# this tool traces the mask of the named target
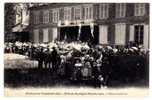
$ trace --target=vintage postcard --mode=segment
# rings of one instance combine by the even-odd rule
[[[113,96],[124,96],[122,97],[131,96],[148,96],[149,92],[149,53],[150,29],[149,31],[150,23],[150,19],[149,15],[150,9],[150,3],[104,3],[100,2],[88,3],[83,3],[79,2],[75,3],[70,2],[68,3],[29,3],[22,2],[18,3],[4,3],[4,47],[4,88],[5,96],[102,96],[106,97]]]

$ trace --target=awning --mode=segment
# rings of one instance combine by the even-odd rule
[[[12,29],[12,32],[22,32],[26,27],[26,25],[22,25],[20,24],[16,26]]]

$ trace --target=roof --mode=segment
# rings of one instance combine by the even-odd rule
[[[39,5],[30,7],[30,10],[37,10],[51,8],[55,8],[69,6],[74,6],[78,5],[82,4],[80,5],[85,4],[97,4],[95,3],[74,3],[70,2],[72,3],[45,3],[47,4],[44,3],[43,5]]]

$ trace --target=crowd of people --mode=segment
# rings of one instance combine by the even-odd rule
[[[38,67],[39,69],[46,68],[52,70],[50,71],[61,77],[67,78],[67,79],[79,82],[86,82],[92,84],[93,84],[97,87],[100,87],[102,85],[109,85],[111,80],[117,80],[125,83],[130,82],[136,81],[141,79],[147,77],[148,71],[148,66],[149,52],[141,46],[129,46],[125,47],[121,46],[110,46],[104,45],[106,46],[98,45],[90,45],[86,42],[78,42],[80,41],[68,43],[64,41],[59,41],[47,43],[33,43],[29,42],[23,43],[18,41],[14,43],[6,42],[5,45],[5,53],[15,53],[23,55],[29,56],[30,59],[33,59],[38,61]]]

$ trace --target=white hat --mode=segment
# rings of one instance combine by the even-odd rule
[[[136,47],[132,47],[132,49],[137,50],[139,49]]]

